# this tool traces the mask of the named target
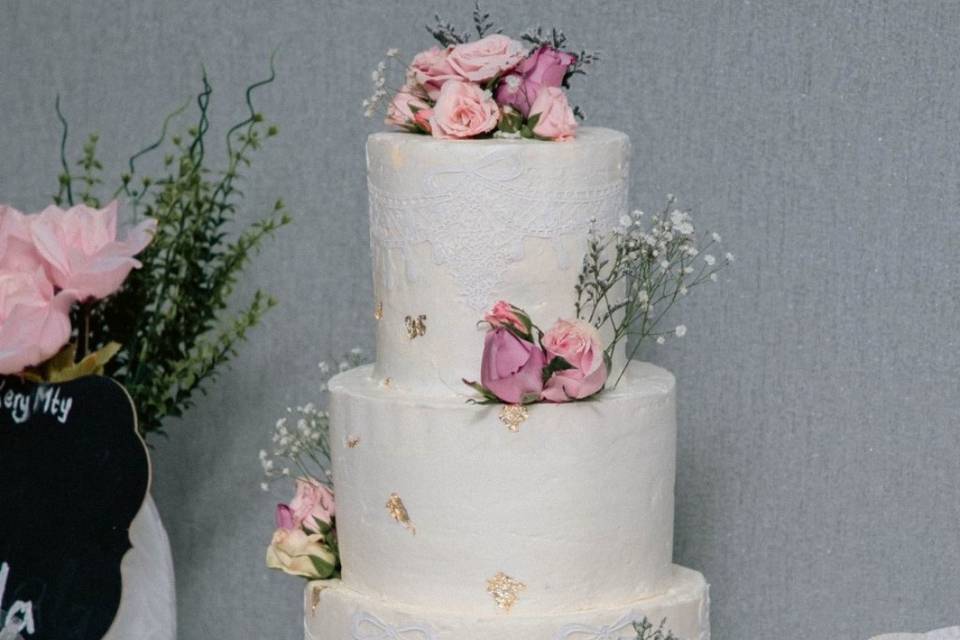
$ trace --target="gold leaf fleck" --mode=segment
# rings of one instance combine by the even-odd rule
[[[418,337],[425,335],[426,331],[426,325],[427,315],[421,314],[415,318],[412,316],[405,316],[405,324],[408,337],[412,340]]]
[[[382,319],[383,315],[383,302],[381,301],[376,306],[374,314],[374,318],[378,321]]]
[[[525,584],[507,575],[502,572],[498,572],[493,578],[487,580],[487,591],[491,594],[497,605],[497,607],[509,612],[512,606],[518,601],[520,592],[527,588]]]
[[[312,588],[311,595],[311,614],[315,615],[320,602],[320,594],[326,587],[322,585],[318,585],[314,584]]]
[[[504,405],[499,414],[499,420],[512,432],[518,432],[522,423],[528,418],[529,414],[527,407],[523,405]]]
[[[347,447],[352,449],[357,447],[360,442],[360,436],[350,436],[346,442]]]
[[[400,496],[396,493],[392,493],[386,504],[386,507],[392,518],[409,530],[415,535],[416,529],[410,520],[407,510]]]

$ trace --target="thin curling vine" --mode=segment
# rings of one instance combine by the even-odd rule
[[[612,336],[605,349],[606,362],[611,362],[617,346],[621,341],[633,340],[627,363],[635,356],[648,338],[655,338],[660,345],[670,336],[683,337],[688,329],[682,323],[668,329],[662,328],[662,321],[675,304],[697,286],[718,280],[718,271],[734,261],[734,255],[728,252],[720,260],[712,253],[722,241],[718,233],[705,234],[698,239],[690,213],[677,208],[674,196],[668,196],[666,207],[651,218],[649,228],[643,225],[643,212],[638,210],[622,217],[620,228],[607,235],[601,235],[593,228],[576,289],[577,299],[575,307],[577,318],[588,321],[601,331],[605,326]],[[613,381],[615,387],[626,370],[626,364]]]
[[[89,311],[95,321],[87,339],[91,350],[113,341],[124,345],[105,372],[127,387],[137,407],[140,427],[145,433],[162,432],[165,417],[181,416],[233,356],[248,332],[276,302],[259,289],[236,313],[229,310],[239,276],[265,240],[291,221],[282,199],[256,221],[243,227],[236,218],[244,194],[237,189],[265,140],[279,133],[253,106],[254,91],[275,81],[273,56],[268,77],[246,87],[247,117],[231,126],[225,136],[226,166],[214,168],[207,152],[211,134],[209,111],[213,88],[205,71],[202,76],[202,90],[195,96],[196,122],[180,135],[166,136],[170,123],[188,109],[189,101],[165,118],[159,138],[131,156],[111,198],[121,197],[134,219],[153,217],[159,223],[152,244],[138,257],[143,267],[132,272],[121,291]],[[94,192],[103,186],[102,167],[96,156],[97,135],[90,136],[73,171],[66,158],[68,124],[57,99],[57,114],[62,125],[60,186],[55,202],[72,206],[76,200],[95,207],[101,204]],[[139,171],[137,161],[147,155],[163,152],[161,168],[150,175]]]

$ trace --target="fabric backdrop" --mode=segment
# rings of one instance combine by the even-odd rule
[[[634,142],[632,202],[651,211],[673,192],[723,236],[739,259],[719,286],[692,297],[677,319],[690,327],[688,336],[644,355],[679,374],[679,436],[675,560],[703,571],[712,584],[714,637],[718,640],[835,638],[857,640],[888,631],[922,631],[960,623],[960,320],[958,182],[960,178],[960,4],[949,2],[490,2],[485,3],[505,26],[518,31],[537,23],[563,25],[573,42],[604,50],[604,60],[572,92],[592,122],[627,131]],[[256,259],[238,295],[243,300],[261,286],[281,301],[235,362],[184,420],[168,424],[170,439],[154,439],[155,496],[172,540],[178,577],[181,638],[302,638],[300,582],[263,568],[276,496],[261,493],[257,453],[284,407],[317,398],[318,361],[356,346],[373,349],[373,330],[363,143],[381,125],[363,118],[360,102],[370,91],[369,72],[390,45],[409,55],[430,44],[422,25],[436,12],[466,24],[473,5],[465,0],[391,1],[0,0],[0,200],[39,210],[56,190],[59,132],[52,107],[58,91],[73,127],[75,152],[85,132],[100,131],[102,156],[115,175],[128,155],[158,133],[162,117],[198,89],[201,64],[212,78],[214,128],[242,115],[242,87],[266,74],[269,52],[278,48],[278,81],[257,95],[258,106],[281,130],[254,166],[243,215],[251,220],[282,195],[297,217]]]

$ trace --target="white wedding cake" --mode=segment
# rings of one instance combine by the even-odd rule
[[[584,402],[476,405],[462,378],[476,378],[484,345],[483,311],[502,298],[548,321],[573,315],[574,292],[591,225],[612,230],[626,212],[630,147],[626,134],[587,126],[567,143],[506,139],[452,141],[403,133],[377,133],[368,138],[367,155],[375,301],[370,305],[377,322],[377,363],[342,373],[331,380],[331,453],[342,578],[308,583],[305,596],[305,637],[314,640],[589,640],[634,638],[633,623],[646,618],[684,640],[708,640],[708,585],[700,573],[672,564],[676,429],[675,379],[668,371],[635,361],[619,384]]]

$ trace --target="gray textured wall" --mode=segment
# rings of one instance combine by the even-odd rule
[[[724,286],[691,300],[683,319],[692,328],[688,338],[647,355],[678,373],[681,391],[676,560],[704,571],[713,584],[715,637],[719,640],[837,638],[852,640],[895,629],[924,630],[960,622],[960,401],[958,153],[960,146],[960,5],[955,3],[815,2],[564,2],[489,2],[504,24],[561,23],[575,41],[602,47],[607,59],[574,92],[593,122],[627,131],[634,141],[633,201],[650,210],[672,191],[721,229],[740,258]],[[195,90],[201,62],[213,78],[216,124],[240,114],[242,85],[263,74],[269,51],[280,46],[279,81],[260,96],[260,107],[283,128],[248,184],[248,216],[280,194],[297,213],[296,227],[280,234],[252,267],[243,294],[264,286],[283,302],[205,400],[157,446],[155,493],[173,540],[178,574],[182,638],[299,638],[299,582],[263,569],[274,498],[259,493],[256,454],[284,406],[311,398],[317,381],[316,361],[354,345],[373,347],[362,144],[377,125],[361,118],[359,102],[368,93],[368,71],[389,44],[409,53],[429,44],[421,25],[435,11],[467,18],[468,2],[252,2],[2,0],[0,16],[0,200],[36,210],[55,188],[58,136],[52,97],[59,91],[76,130],[101,131],[103,152],[114,167],[137,145],[155,134],[162,116]]]

